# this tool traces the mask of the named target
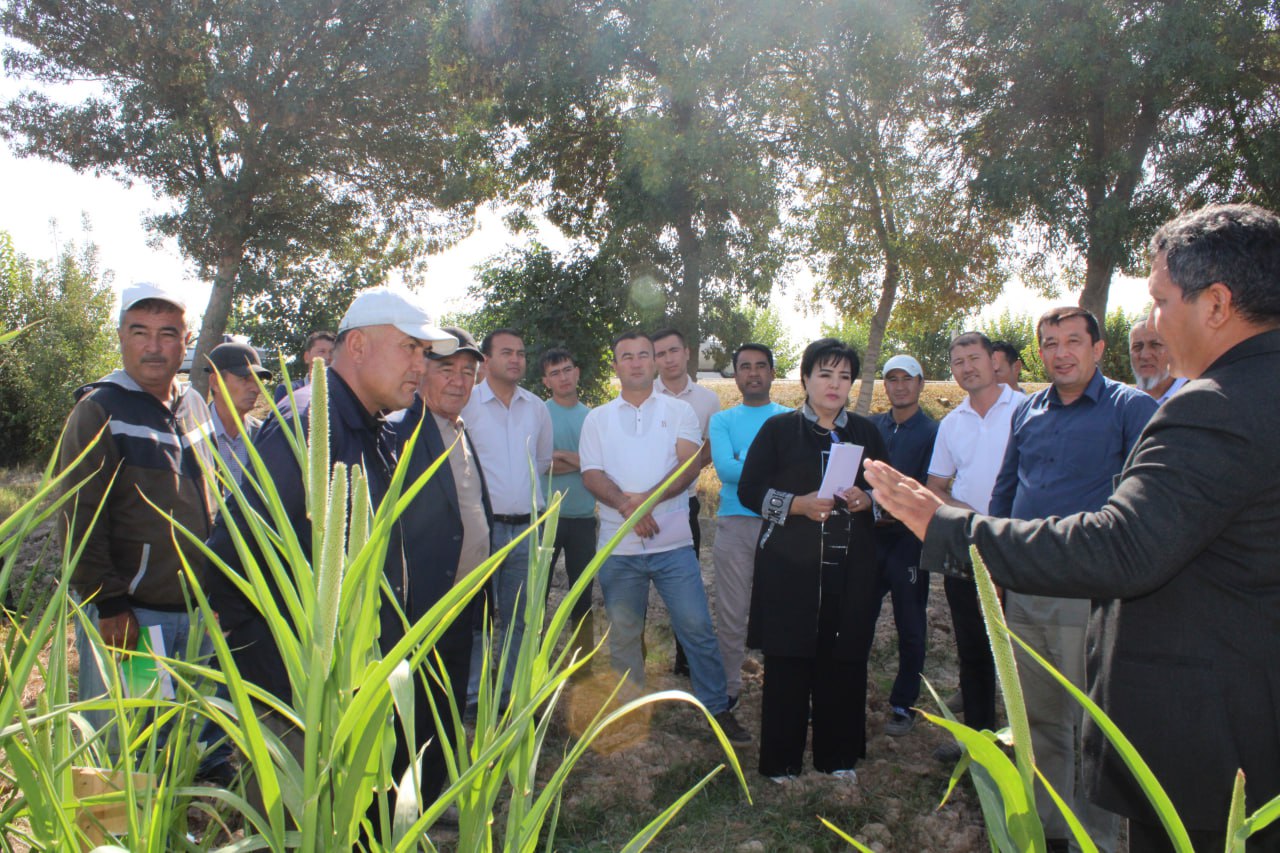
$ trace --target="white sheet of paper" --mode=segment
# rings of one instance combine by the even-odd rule
[[[824,477],[817,493],[817,498],[833,498],[838,492],[842,492],[854,485],[864,450],[863,446],[846,443],[834,443],[831,447]]]

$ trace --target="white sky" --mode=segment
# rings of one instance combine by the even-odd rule
[[[153,246],[143,224],[143,216],[168,206],[139,183],[129,188],[112,179],[77,173],[68,167],[35,158],[19,159],[0,143],[0,229],[10,233],[18,250],[33,258],[52,259],[67,241],[83,242],[82,220],[87,217],[90,237],[99,247],[102,270],[113,272],[116,291],[138,281],[153,281],[175,288],[186,297],[194,315],[202,312],[209,295],[209,283],[199,280],[190,264],[185,263],[172,240]],[[474,234],[428,261],[426,278],[431,304],[446,312],[469,307],[467,291],[476,278],[475,266],[523,241],[506,231],[497,212],[488,209],[480,214]],[[834,311],[815,313],[809,308],[811,285],[807,272],[776,288],[772,300],[798,342],[815,338],[823,321],[835,321]],[[1052,304],[1075,303],[1079,294],[1069,293],[1051,302],[1015,283],[980,313],[987,318],[1006,309],[1035,316]],[[1132,313],[1147,305],[1145,281],[1116,276],[1111,288],[1109,307],[1120,306]],[[10,99],[23,87],[17,80],[0,75],[0,101]],[[566,245],[557,233],[543,233],[539,239],[556,250]]]

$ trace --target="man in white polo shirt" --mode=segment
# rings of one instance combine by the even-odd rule
[[[482,339],[481,348],[487,368],[486,379],[478,384],[462,413],[486,482],[492,506],[491,546],[494,553],[527,530],[533,516],[546,505],[540,478],[550,470],[553,453],[553,425],[543,400],[519,385],[526,372],[526,355],[522,337],[516,329],[494,329]],[[509,625],[511,656],[520,648],[524,632],[525,587],[528,575],[528,538],[508,554],[491,582],[496,593],[498,617],[494,637],[505,637]],[[483,645],[475,641],[468,695],[468,707],[473,707],[478,694]],[[503,701],[508,696],[516,668],[514,658],[508,661],[502,685]],[[495,643],[493,662],[496,667],[501,645]]]
[[[650,582],[656,586],[668,609],[673,630],[688,654],[693,693],[715,717],[731,743],[749,743],[751,738],[729,711],[725,674],[688,522],[686,490],[699,471],[692,465],[664,491],[664,499],[645,515],[605,561],[598,575],[611,625],[610,646],[613,669],[627,674],[633,683],[642,687],[645,679],[641,643]],[[681,400],[655,393],[653,343],[646,335],[633,331],[621,335],[613,344],[614,366],[622,389],[619,397],[587,414],[578,446],[584,485],[600,503],[600,544],[608,542],[626,519],[684,462],[699,452],[701,434],[694,410]]]
[[[992,357],[994,348],[990,339],[974,331],[957,336],[949,345],[953,378],[969,396],[940,422],[929,467],[927,486],[948,503],[986,513],[1004,458],[1014,408],[1026,395],[997,381]],[[947,577],[943,584],[951,611],[959,662],[964,721],[970,728],[996,730],[994,664],[973,582]],[[949,742],[935,752],[936,759],[949,762],[960,758],[960,748]]]
[[[711,462],[709,426],[711,417],[721,409],[719,395],[704,386],[698,384],[690,377],[689,368],[691,352],[682,333],[674,328],[663,328],[650,335],[654,348],[654,361],[658,374],[653,384],[656,393],[681,399],[692,407],[698,419],[701,437],[704,443],[700,456],[696,464],[700,469]],[[700,556],[701,533],[699,519],[701,506],[697,493],[697,477],[695,477],[688,490],[689,518],[695,556]],[[677,640],[673,670],[675,674],[688,676],[690,672],[684,649]]]

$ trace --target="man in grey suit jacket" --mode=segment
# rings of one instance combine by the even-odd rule
[[[1251,205],[1209,206],[1163,225],[1151,242],[1153,319],[1170,352],[1175,373],[1192,380],[1157,412],[1133,449],[1110,499],[1101,511],[1045,520],[996,519],[943,505],[931,492],[880,462],[866,463],[877,501],[924,540],[922,568],[962,572],[969,544],[976,545],[997,583],[1020,592],[1094,599],[1087,644],[1090,694],[1136,745],[1175,804],[1198,850],[1221,850],[1235,772],[1243,767],[1250,812],[1280,792],[1280,476],[1280,217]],[[1095,727],[1086,728],[1085,756],[1090,799],[1130,819],[1130,850],[1170,849],[1156,817],[1118,756]],[[1250,840],[1250,850],[1280,850],[1280,830],[1273,826]]]

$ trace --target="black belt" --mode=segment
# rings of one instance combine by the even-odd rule
[[[521,515],[511,515],[493,514],[494,521],[501,523],[515,526],[528,524],[531,520],[531,515],[526,513]]]

